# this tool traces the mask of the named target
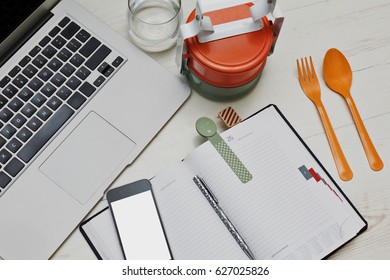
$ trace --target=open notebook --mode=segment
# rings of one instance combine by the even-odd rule
[[[367,224],[348,199],[276,107],[270,105],[236,126],[222,133],[222,137],[253,176],[252,180],[243,184],[212,145],[208,141],[195,149],[183,160],[156,175],[151,181],[154,196],[174,259],[248,259],[193,181],[195,175],[201,176],[207,183],[218,200],[219,204],[244,238],[256,259],[321,259],[327,256],[366,229]]]

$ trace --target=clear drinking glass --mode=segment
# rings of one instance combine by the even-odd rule
[[[181,0],[128,0],[129,14],[128,12],[129,22],[129,33],[132,40],[137,46],[146,51],[151,52],[158,52],[168,49],[176,44],[178,33],[182,18]]]

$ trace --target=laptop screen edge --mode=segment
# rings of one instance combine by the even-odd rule
[[[6,61],[9,56],[9,53],[13,53],[18,48],[22,45],[18,44],[28,33],[31,29],[35,27],[36,23],[46,15],[60,0],[46,0],[34,11],[7,37],[4,41],[0,43],[0,67]]]

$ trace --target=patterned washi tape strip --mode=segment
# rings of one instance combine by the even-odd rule
[[[205,117],[201,117],[196,123],[196,129],[199,134],[204,137],[208,139],[225,161],[230,167],[236,175],[241,181],[241,182],[246,183],[252,179],[252,175],[251,174],[242,163],[238,157],[234,153],[231,149],[217,132],[217,127],[215,123],[210,119]]]

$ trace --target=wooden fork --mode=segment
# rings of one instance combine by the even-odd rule
[[[321,100],[321,96],[320,87],[315,71],[312,59],[310,55],[310,66],[307,58],[302,58],[300,64],[298,59],[296,60],[297,64],[299,79],[300,84],[302,89],[306,95],[316,106],[323,124],[324,128],[339,175],[342,180],[347,181],[352,179],[353,175],[352,171],[346,159],[338,141],[336,135],[332,126],[329,119],[324,106]]]

